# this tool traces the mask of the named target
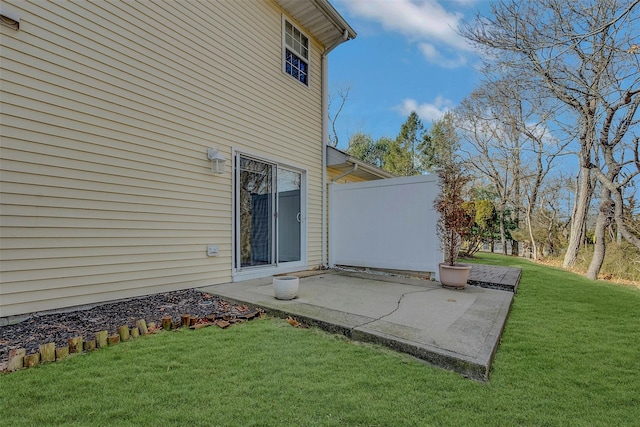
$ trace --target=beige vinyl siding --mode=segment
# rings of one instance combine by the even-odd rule
[[[0,317],[231,281],[232,263],[232,150],[255,153],[306,169],[308,186],[308,266],[321,264],[321,188],[322,170],[321,46],[312,38],[309,88],[282,72],[282,11],[268,0],[203,2],[146,1],[142,2],[4,2],[21,17],[20,32],[0,26],[1,58],[0,233]],[[212,175],[206,156],[208,146],[220,149],[228,161],[225,175]],[[218,257],[206,257],[206,244],[220,245]]]

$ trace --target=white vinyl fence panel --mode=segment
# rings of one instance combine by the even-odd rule
[[[442,261],[442,254],[436,232],[437,213],[433,208],[433,203],[439,191],[437,175],[424,175],[346,184],[330,184],[329,193],[329,266],[341,265],[387,269],[405,270],[437,273],[438,263]]]

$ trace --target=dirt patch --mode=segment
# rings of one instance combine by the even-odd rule
[[[611,275],[599,274],[598,279],[612,283],[633,287],[640,289],[640,282],[618,278],[612,277]],[[542,259],[538,260],[529,260],[532,262],[544,265],[561,269],[564,269],[562,265],[563,264],[562,260],[556,259]],[[584,276],[586,275],[586,270],[575,267],[570,268],[565,270]]]
[[[192,289],[158,294],[94,306],[90,308],[76,311],[35,316],[19,323],[0,327],[0,366],[9,359],[9,350],[16,348],[25,348],[28,355],[38,352],[39,345],[54,342],[59,346],[67,345],[70,338],[82,336],[84,340],[94,339],[96,332],[107,330],[110,334],[116,334],[119,327],[126,325],[130,328],[134,327],[138,319],[144,319],[147,323],[154,322],[160,327],[162,318],[170,316],[174,324],[180,324],[181,315],[188,314],[205,320],[207,316],[232,320],[243,316],[250,309],[245,306],[235,306],[217,297]]]

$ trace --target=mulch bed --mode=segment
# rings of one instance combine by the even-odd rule
[[[262,312],[243,305],[233,305],[217,297],[195,290],[195,289],[156,294],[99,305],[86,309],[69,312],[35,316],[19,323],[0,327],[0,367],[7,363],[11,349],[24,348],[27,355],[37,353],[40,345],[53,342],[58,346],[68,345],[69,339],[80,336],[86,341],[94,338],[96,333],[107,329],[109,335],[117,333],[118,328],[126,325],[130,328],[136,327],[136,320],[143,319],[148,323],[155,322],[158,328],[162,328],[162,319],[171,316],[174,327],[180,325],[182,316],[186,314],[199,319],[194,323],[191,319],[192,328],[213,324],[223,327],[258,316]]]

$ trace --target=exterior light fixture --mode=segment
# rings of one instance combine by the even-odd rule
[[[212,173],[217,174],[224,174],[226,160],[222,153],[218,150],[214,148],[209,148],[207,152],[208,158],[211,162]]]
[[[19,15],[14,12],[9,10],[4,6],[0,4],[0,25],[6,26],[15,30],[19,30],[20,24],[20,19]]]

